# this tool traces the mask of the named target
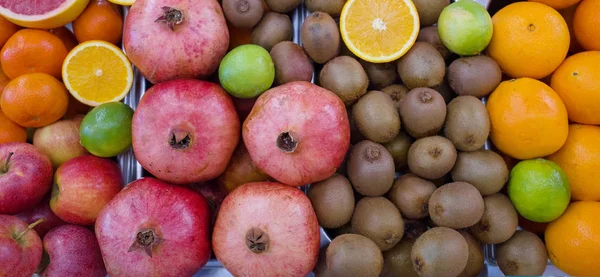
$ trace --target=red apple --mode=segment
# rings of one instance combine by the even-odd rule
[[[55,182],[52,191],[52,196],[50,200],[50,206],[53,212],[63,220],[69,223],[83,225],[93,225],[101,209],[123,188],[123,181],[121,171],[119,167],[114,161],[90,155],[73,158],[58,168],[55,174]]]
[[[47,126],[36,129],[33,138],[33,144],[42,152],[48,156],[54,168],[58,168],[60,165],[73,158],[87,154],[86,150],[80,143],[79,127],[84,116],[82,115],[78,115],[71,119],[63,119]]]
[[[209,236],[210,214],[208,204],[202,195],[189,188],[172,185],[154,178],[143,178],[130,183],[112,200],[105,206],[98,216],[95,227],[96,233],[109,276],[191,276],[206,264],[210,256],[211,250]]]
[[[255,182],[269,181],[270,177],[266,174],[259,170],[253,162],[243,142],[240,142],[233,154],[226,169],[216,180],[217,184],[229,192],[238,187],[246,183]]]
[[[331,176],[342,163],[350,142],[350,130],[348,118],[344,104],[340,98],[331,92],[308,82],[299,81],[285,84],[271,89],[262,94],[258,99],[243,125],[243,140],[252,159],[258,168],[275,179],[285,184],[293,186],[301,186],[306,184],[323,180]]]
[[[43,238],[43,247],[47,255],[48,260],[42,261],[40,277],[47,277],[56,276],[59,277],[68,276],[105,277],[107,273],[104,264],[95,235],[92,231],[82,226],[70,225],[63,225],[52,230]]]
[[[220,209],[212,236],[214,253],[217,258],[229,272],[235,276],[306,276],[314,267],[318,258],[320,242],[320,230],[316,215],[307,196],[299,189],[278,183],[262,182],[242,185],[230,193],[223,202]]]
[[[157,178],[176,184],[189,184],[214,179],[224,171],[240,137],[240,123],[232,101],[228,94],[219,86],[210,82],[188,79],[180,79],[161,83],[150,88],[142,98],[134,114],[132,124],[132,140],[134,153],[140,164],[149,172]]]
[[[50,200],[50,194],[46,194],[45,198],[32,208],[16,215],[18,217],[24,221],[29,224],[33,223],[41,219],[45,220],[33,228],[42,239],[47,232],[56,227],[66,224],[65,222],[53,213],[51,209],[49,204]]]
[[[41,152],[34,146],[30,144],[21,142],[8,143],[0,144],[0,214],[16,214],[31,208],[41,201],[50,188],[52,184],[53,171],[51,163],[47,156]]]
[[[15,216],[4,215],[0,214],[0,276],[21,277],[31,277],[35,272],[42,258],[42,243],[40,238],[34,230],[31,230],[37,223],[28,226],[27,223]]]

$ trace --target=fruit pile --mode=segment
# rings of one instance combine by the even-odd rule
[[[479,276],[486,260],[493,257],[504,275],[543,275],[549,261],[568,275],[600,275],[595,259],[600,253],[600,188],[596,185],[600,163],[600,17],[598,0],[531,0],[508,4],[491,13],[474,0],[273,0],[54,0],[45,5],[32,1],[0,1],[0,244],[0,276],[188,276],[194,275],[214,257],[234,276],[371,276]],[[115,158],[131,149],[146,176],[136,180],[125,180]],[[134,85],[134,67],[151,85],[133,109],[122,102]],[[291,22],[299,7],[311,12],[300,24]],[[328,246],[320,248],[321,227],[332,240]],[[494,245],[494,255],[484,256],[482,245]]]

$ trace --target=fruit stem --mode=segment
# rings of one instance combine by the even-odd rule
[[[34,228],[38,225],[46,220],[45,218],[41,218],[36,221],[28,225],[27,229],[24,230],[15,237],[16,238],[14,239],[18,241],[21,240],[24,235],[30,230]]]
[[[166,6],[163,6],[162,9],[163,14],[158,18],[154,21],[157,22],[166,22],[168,27],[173,31],[174,31],[175,26],[181,24],[184,20],[184,16],[183,12],[174,8]]]
[[[262,230],[258,228],[252,227],[246,234],[246,243],[249,250],[256,254],[260,254],[267,251],[269,247],[269,235]]]
[[[277,139],[277,145],[279,149],[285,153],[290,153],[294,152],[297,147],[298,143],[297,137],[295,133],[290,131],[291,132],[284,132],[280,133]]]
[[[4,165],[3,168],[2,168],[0,173],[2,173],[3,174],[8,172],[9,170],[8,166],[11,158],[14,154],[14,152],[9,152],[8,157],[6,160]]]

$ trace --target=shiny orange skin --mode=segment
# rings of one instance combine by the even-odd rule
[[[5,116],[1,109],[0,111],[0,144],[10,142],[26,142],[27,138],[27,133],[25,128],[15,123]]]
[[[109,42],[118,46],[121,41],[123,33],[123,18],[119,10],[119,6],[112,3],[106,0],[92,0],[83,12],[72,24],[75,36],[79,42],[82,42],[92,40],[101,40]]]
[[[586,50],[600,51],[600,1],[596,0],[583,0],[576,9],[573,20],[573,29],[578,42]]]
[[[0,16],[0,47],[2,47],[8,40],[11,36],[19,30],[20,30],[20,27],[5,19],[4,17]]]
[[[67,28],[63,26],[64,27],[60,27],[52,29],[48,29],[47,31],[55,35],[62,41],[66,48],[69,53],[73,48],[79,44],[74,34]]]

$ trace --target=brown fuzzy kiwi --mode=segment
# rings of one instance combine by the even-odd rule
[[[431,218],[437,225],[457,229],[471,227],[480,221],[484,213],[484,202],[482,196],[476,188],[465,182],[453,182],[442,186],[434,191],[429,200],[429,212]]]
[[[393,98],[392,99],[396,108],[399,112],[400,106],[400,104],[408,93],[409,91],[407,87],[406,89],[406,86],[399,84],[393,84],[391,85],[386,87],[380,90],[383,92],[389,95]]]
[[[321,11],[329,14],[333,17],[339,16],[341,12],[343,7],[347,0],[305,0],[304,3],[307,9],[311,12]]]
[[[363,60],[358,60],[363,67],[367,74],[369,81],[369,87],[372,89],[378,90],[391,85],[398,79],[398,74],[396,70],[396,64],[392,62],[386,63],[373,63],[367,62]]]
[[[451,53],[443,43],[440,38],[438,31],[438,26],[429,26],[421,29],[419,33],[416,41],[421,41],[429,43],[433,45],[440,53],[444,60],[448,59],[450,57]]]
[[[305,81],[310,82],[313,76],[314,68],[308,57],[300,45],[290,41],[283,41],[278,43],[271,49],[270,54],[275,67],[275,82],[279,85],[295,81]]]
[[[272,11],[280,13],[286,13],[290,12],[300,5],[302,2],[302,0],[264,0],[267,5]]]
[[[441,83],[444,79],[445,72],[446,68],[444,59],[436,48],[429,43],[420,41],[415,43],[407,53],[398,60],[397,66],[397,70],[404,85],[409,89],[413,89],[419,87],[432,87]]]
[[[300,34],[303,47],[308,55],[315,63],[324,64],[335,57],[339,55],[340,51],[341,40],[339,28],[336,22],[329,14],[322,12],[315,12],[305,18],[305,19],[302,25]]]
[[[489,57],[484,55],[478,55],[480,56],[465,57],[454,60],[448,67],[448,79],[450,87],[459,95],[469,95],[480,98],[489,95],[498,85],[501,81],[502,77],[502,72],[496,61]]]
[[[367,92],[369,82],[368,77],[365,71],[358,61],[348,56],[339,56],[327,62],[319,73],[319,84],[323,87],[335,93],[346,105],[350,105]]]
[[[282,41],[291,41],[293,33],[293,25],[288,15],[271,12],[267,12],[254,28],[251,35],[253,44],[259,45],[269,51],[271,50],[273,46]]]
[[[495,255],[499,268],[505,275],[520,276],[541,276],[544,272],[547,266],[548,256],[547,250],[541,239],[536,235],[528,231],[522,230],[518,230],[509,240],[498,245],[495,250]]]
[[[311,202],[317,216],[318,221],[321,226],[325,228],[337,228],[349,222],[352,216],[355,202],[353,190],[351,185],[347,178],[338,174],[334,174],[334,175],[322,181],[310,185],[307,195]]]
[[[415,239],[416,239],[422,235],[422,234],[428,230],[427,225],[423,220],[407,219],[403,219],[405,228],[404,234],[404,238]]]
[[[446,80],[443,81],[443,82],[431,88],[437,91],[437,92],[441,94],[444,99],[446,104],[450,102],[456,95],[455,94],[449,86]]]
[[[411,173],[400,176],[395,180],[393,186],[387,194],[388,199],[398,207],[403,217],[411,219],[421,219],[427,217],[429,214],[428,207],[429,199],[433,192],[438,188],[431,182],[421,178]]]
[[[381,251],[373,241],[364,236],[356,234],[345,234],[339,236],[332,240],[326,251],[327,269],[335,276],[371,276],[375,277],[380,274],[383,266],[383,256]]]
[[[348,176],[351,183],[355,190],[359,193],[366,196],[380,196],[386,193],[391,187],[394,181],[395,171],[393,159],[390,153],[380,144],[368,140],[364,140],[353,146],[352,150],[348,159],[347,170]]]
[[[516,210],[509,198],[507,196],[498,193],[484,197],[484,214],[478,223],[470,227],[471,232],[480,242],[488,244],[498,244],[507,241],[516,231],[518,224],[518,215]]]
[[[407,161],[408,151],[413,142],[413,139],[403,131],[400,131],[396,137],[395,137],[389,142],[384,145],[393,157],[396,171],[399,171],[406,168],[408,166]]]
[[[470,183],[478,189],[483,196],[491,195],[500,191],[508,180],[509,175],[509,171],[503,158],[498,154],[490,150],[483,149],[470,152],[459,152],[455,165],[451,172],[452,178],[455,181],[461,181]]]
[[[419,17],[421,26],[429,26],[437,23],[438,18],[443,9],[450,4],[450,0],[412,0],[417,10]]]
[[[356,233],[364,236],[372,240],[383,251],[390,249],[398,243],[402,238],[404,234],[404,223],[399,211],[393,203],[384,197],[365,197],[357,203],[351,220],[352,228]]]
[[[407,160],[408,166],[411,172],[425,179],[435,179],[440,178],[447,174],[451,170],[455,163],[457,156],[457,152],[452,142],[445,138],[440,136],[432,136],[430,137],[420,138],[413,143],[409,149]]]
[[[352,110],[354,119],[360,132],[369,140],[379,143],[385,143],[389,142],[398,135],[401,125],[400,117],[397,110],[394,106],[392,99],[389,95],[379,91],[370,91],[359,99],[353,106]]]
[[[450,174],[448,173],[441,177],[436,179],[432,179],[430,180],[436,187],[440,187],[444,185],[453,181]]]
[[[415,241],[414,239],[408,239],[403,239],[391,249],[383,252],[384,263],[382,271],[380,277],[396,277],[400,276],[405,277],[420,277],[414,269],[411,260],[411,251]]]
[[[444,227],[436,227],[427,231],[416,240],[411,251],[411,258],[415,271],[422,277],[433,277],[456,276],[461,273],[466,266],[469,257],[468,244],[460,233],[452,229]]]
[[[261,0],[222,0],[223,11],[225,16],[228,21],[234,26],[240,28],[253,28],[261,19],[263,15],[264,11],[263,4]]]
[[[458,96],[449,103],[447,107],[447,115],[444,128],[444,136],[452,142],[458,150],[465,151],[474,151],[483,147],[489,135],[491,126],[489,115],[485,106],[478,98],[471,96]]]
[[[437,134],[443,127],[446,116],[446,104],[441,94],[430,88],[423,88],[411,89],[409,92],[400,104],[400,114],[403,125],[405,131],[414,138],[421,138]]]
[[[484,263],[484,256],[482,246],[479,241],[477,241],[473,235],[468,232],[464,230],[457,231],[462,235],[466,242],[467,242],[469,255],[468,259],[467,264],[464,269],[457,277],[474,277],[478,276],[483,269]]]
[[[351,134],[351,144],[356,144],[360,142],[361,141],[367,139],[362,134],[358,128],[356,122],[356,121],[353,116],[352,110],[352,106],[348,106],[346,110],[347,110],[347,114],[349,119],[350,130]]]

